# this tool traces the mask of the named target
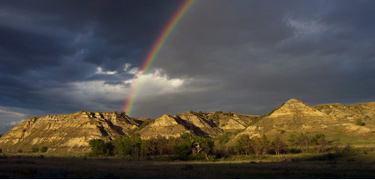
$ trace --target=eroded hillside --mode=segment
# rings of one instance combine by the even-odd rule
[[[265,134],[268,136],[277,136],[281,135],[287,138],[292,134],[304,133],[312,135],[320,133],[325,134],[329,140],[334,141],[354,142],[368,141],[374,139],[375,125],[375,103],[362,103],[350,105],[333,104],[319,105],[311,107],[296,99],[291,99],[273,110],[265,116],[250,115],[238,114],[230,112],[224,113],[220,111],[214,112],[195,112],[191,111],[179,113],[174,115],[164,115],[156,119],[148,118],[130,118],[124,113],[119,114],[110,112],[93,112],[81,111],[73,114],[55,115],[50,115],[42,117],[32,117],[27,119],[9,131],[0,138],[0,148],[6,152],[14,152],[19,150],[26,151],[30,151],[32,147],[48,146],[50,151],[63,152],[87,152],[89,149],[89,141],[93,139],[101,139],[108,141],[131,132],[139,133],[143,139],[155,138],[159,136],[168,138],[173,137],[178,137],[184,133],[189,133],[204,137],[216,137],[227,132],[232,132],[236,135],[231,138],[239,137],[244,134],[254,137],[259,137]],[[355,123],[361,119],[361,124]]]

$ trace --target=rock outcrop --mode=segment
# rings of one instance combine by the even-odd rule
[[[37,147],[48,146],[50,151],[87,151],[89,148],[88,142],[92,139],[99,139],[110,140],[125,134],[140,125],[125,115],[106,112],[93,112],[81,111],[73,114],[55,115],[50,115],[42,117],[32,117],[25,120],[5,134],[0,139],[0,147],[6,151],[16,151],[20,150],[25,151],[30,151],[33,146]]]
[[[155,138],[158,136],[167,137],[165,138],[174,137],[178,137],[183,133],[190,132],[188,129],[179,123],[177,121],[175,118],[169,115],[163,115],[162,117],[158,118],[148,125],[138,131],[139,134],[141,135],[142,139],[146,139]]]
[[[291,99],[281,106],[269,115],[263,118],[253,125],[247,127],[245,131],[239,134],[237,137],[243,134],[247,134],[251,137],[259,137],[263,134],[270,135],[277,135],[283,133],[289,134],[294,133],[303,133],[314,134],[321,133],[339,138],[345,137],[341,134],[352,135],[359,135],[368,134],[372,132],[372,122],[374,122],[375,103],[364,103],[344,106],[340,104],[334,104],[322,105],[311,107],[296,99]],[[354,119],[363,117],[365,119],[367,118],[370,125],[369,127],[362,127],[355,124]]]
[[[155,138],[161,136],[168,138],[173,137],[178,137],[184,133],[190,133],[204,137],[215,137],[222,134],[226,131],[232,131],[228,133],[237,133],[242,130],[236,137],[245,134],[251,137],[259,137],[264,134],[272,136],[283,134],[286,138],[290,135],[303,132],[312,135],[319,133],[327,134],[327,136],[339,139],[355,139],[355,137],[364,136],[371,138],[375,135],[375,102],[349,105],[333,104],[318,105],[311,107],[296,99],[290,99],[275,109],[265,116],[248,115],[231,113],[231,112],[224,113],[220,111],[208,113],[204,112],[197,113],[192,111],[180,113],[175,115],[164,115],[157,119],[145,118],[130,118],[125,114],[121,114],[106,112],[93,112],[81,111],[73,114],[55,115],[50,115],[42,117],[32,117],[25,120],[5,134],[0,137],[0,148],[5,152],[14,152],[19,150],[26,151],[30,151],[33,146],[37,147],[48,146],[49,151],[62,152],[86,152],[90,150],[88,142],[93,139],[102,139],[106,141],[112,140],[131,131],[139,133],[143,139]],[[355,124],[357,119],[361,119],[364,124],[360,125]]]

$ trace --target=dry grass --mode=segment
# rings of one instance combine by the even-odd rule
[[[367,161],[365,164],[361,159],[374,158],[374,151],[367,152],[363,151],[359,155],[341,156],[326,154],[307,154],[264,157],[266,159],[244,159],[237,161],[203,162],[161,161],[147,161],[116,159],[97,159],[75,158],[47,158],[23,156],[9,156],[5,158],[3,155],[0,161],[0,178],[371,178],[375,177],[375,161]]]

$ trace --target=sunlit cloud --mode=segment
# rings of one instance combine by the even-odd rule
[[[95,74],[103,74],[112,75],[117,73],[117,71],[103,71],[103,68],[99,66],[98,68],[97,66],[97,72],[96,70]]]

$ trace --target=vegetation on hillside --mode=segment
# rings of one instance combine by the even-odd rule
[[[188,133],[181,134],[178,138],[167,138],[159,136],[158,137],[145,140],[142,140],[139,134],[132,132],[127,135],[122,136],[109,142],[97,139],[90,141],[91,151],[88,155],[93,156],[116,156],[132,158],[137,158],[166,157],[167,159],[192,160],[212,160],[220,158],[226,158],[237,155],[249,155],[262,156],[270,154],[278,155],[280,154],[310,152],[326,152],[331,151],[338,152],[343,150],[334,146],[327,141],[324,134],[317,134],[313,136],[309,136],[303,133],[297,134],[292,134],[287,141],[280,135],[271,139],[265,135],[261,137],[255,137],[251,138],[247,135],[242,135],[237,137],[233,145],[229,145],[229,140],[234,137],[235,132],[227,132],[215,138],[207,137],[201,137]]]

